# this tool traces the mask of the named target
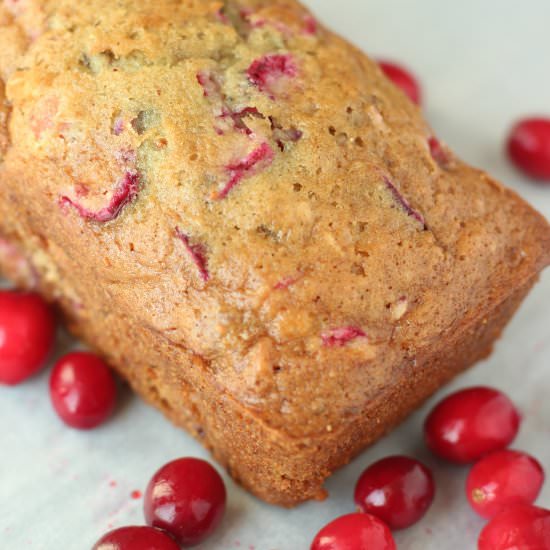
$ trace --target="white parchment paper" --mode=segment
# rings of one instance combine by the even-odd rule
[[[484,168],[509,184],[550,218],[550,185],[545,188],[528,182],[510,167],[501,151],[507,128],[517,117],[532,113],[550,113],[550,2],[546,0],[462,0],[458,2],[432,0],[308,0],[320,18],[373,55],[404,61],[416,72],[424,86],[426,115],[440,136],[470,163]],[[0,550],[89,550],[97,538],[112,527],[143,523],[142,498],[131,492],[143,490],[154,471],[167,461],[183,455],[208,456],[197,443],[126,391],[114,418],[102,428],[86,434],[64,428],[51,409],[47,387],[47,371],[19,388],[0,388]],[[200,550],[306,550],[318,529],[333,518],[353,510],[352,496],[354,484],[363,467],[387,454],[404,453],[419,457],[434,468],[438,493],[433,507],[420,525],[396,535],[399,550],[474,550],[478,533],[483,524],[466,505],[463,486],[467,470],[439,463],[424,449],[420,429],[429,405],[327,482],[331,497],[326,502],[308,504],[290,512],[262,504],[226,479],[229,491],[229,510],[220,531]],[[515,446],[532,452],[550,470],[550,272],[546,274],[510,325],[491,358],[440,392],[438,398],[455,388],[476,384],[490,384],[509,392],[525,414],[524,423]],[[539,503],[550,507],[550,483],[540,496]]]

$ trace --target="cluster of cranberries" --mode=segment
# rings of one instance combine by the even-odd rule
[[[144,504],[145,519],[149,526],[136,526],[126,527],[110,532],[96,543],[93,550],[173,550],[198,544],[211,534],[220,522],[225,511],[226,493],[224,482],[216,470],[207,462],[193,458],[182,458],[165,465],[152,478],[145,493]],[[21,383],[39,371],[48,360],[54,348],[56,329],[55,316],[46,302],[38,294],[13,291],[0,291],[0,383],[10,385]],[[61,357],[55,364],[50,376],[50,394],[53,407],[61,419],[69,426],[79,429],[91,429],[103,423],[113,411],[116,399],[115,378],[106,363],[96,355],[88,352],[74,352]]]
[[[466,481],[466,495],[473,510],[490,521],[480,534],[478,545],[479,550],[550,549],[550,511],[532,506],[541,491],[545,476],[541,465],[536,459],[523,452],[506,449],[516,437],[520,424],[520,415],[508,397],[495,389],[484,387],[475,387],[454,393],[439,403],[428,416],[424,428],[426,445],[439,458],[461,465],[474,463]],[[311,550],[394,550],[396,546],[391,531],[409,527],[423,517],[433,501],[435,490],[433,476],[426,466],[411,457],[393,456],[379,461],[367,468],[358,480],[355,490],[355,503],[359,512],[344,516],[330,523],[319,532],[311,546]]]
[[[114,530],[104,536],[94,545],[93,550],[178,550],[181,546],[186,547],[195,546],[210,536],[220,523],[224,515],[226,503],[226,491],[224,483],[217,471],[207,462],[194,458],[181,458],[164,465],[150,480],[144,497],[144,513],[148,527],[140,526],[130,526]]]
[[[0,291],[0,384],[15,385],[24,381],[39,371],[47,362],[54,347],[56,331],[56,322],[54,314],[46,302],[38,294],[13,291]],[[50,394],[53,407],[61,419],[69,426],[80,429],[89,429],[101,424],[110,414],[114,407],[116,396],[116,387],[113,375],[104,361],[92,353],[84,352],[74,352],[64,356],[57,361],[50,376]]]
[[[531,117],[520,121],[511,129],[507,142],[507,153],[512,162],[527,175],[536,180],[550,183],[550,117]],[[386,61],[379,61],[379,66],[388,78],[398,87],[417,105],[422,104],[422,91],[417,79],[406,69],[394,63]]]

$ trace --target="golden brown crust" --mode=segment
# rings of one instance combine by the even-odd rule
[[[7,150],[8,146],[8,130],[7,132],[8,114],[9,112],[7,103],[4,92],[4,83],[0,78],[0,162],[2,162],[4,154]]]
[[[19,47],[0,59],[6,102],[0,84],[0,188],[0,235],[21,249],[20,261],[2,262],[15,278],[13,265],[24,266],[46,295],[60,303],[78,333],[109,357],[138,390],[197,436],[199,426],[205,443],[244,485],[267,500],[287,505],[322,495],[322,479],[394,424],[446,380],[485,354],[525,290],[550,259],[550,230],[546,221],[515,195],[482,173],[465,165],[434,138],[418,111],[363,54],[316,23],[305,9],[292,0],[227,2],[155,0],[75,3],[68,0],[23,0],[0,14],[0,45],[4,31],[22,37]],[[480,332],[475,343],[466,335]]]

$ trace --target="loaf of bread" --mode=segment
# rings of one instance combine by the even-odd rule
[[[0,14],[0,262],[7,277],[36,289],[60,306],[72,331],[105,356],[143,397],[200,440],[242,485],[266,501],[286,506],[324,497],[323,482],[331,473],[402,420],[445,382],[489,353],[493,343],[550,258],[550,229],[546,221],[521,199],[482,172],[466,166],[435,137],[418,110],[365,55],[323,27],[295,0],[88,0],[2,0]]]

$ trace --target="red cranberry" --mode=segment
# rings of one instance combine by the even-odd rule
[[[532,504],[538,496],[544,482],[544,472],[542,467],[536,459],[524,453],[512,450],[502,450],[491,454],[484,458],[473,467],[468,477],[466,485],[467,496],[473,509],[484,518],[491,518],[507,507],[518,504]]]
[[[519,122],[513,128],[510,133],[507,146],[509,156],[516,166],[533,178],[543,180],[550,182],[550,118],[530,118]]]
[[[396,550],[396,545],[388,526],[372,515],[363,513],[356,513],[343,516],[326,525],[316,536],[309,550]]]
[[[174,540],[162,531],[150,527],[138,526],[131,526],[117,529],[110,532],[103,536],[94,546],[92,550],[179,550],[179,547]]]
[[[415,104],[420,105],[422,95],[420,85],[410,72],[402,67],[394,63],[380,60],[379,65],[385,75],[411,99]]]
[[[55,338],[56,325],[54,316],[50,308],[40,296],[34,293],[28,293],[13,291],[0,291],[0,384],[15,385],[29,378],[44,366],[52,349]]]
[[[520,423],[520,415],[508,397],[495,389],[484,387],[474,387],[454,393],[443,400],[432,411],[425,422],[425,436],[428,447],[437,455],[452,462],[463,464],[470,463],[492,452],[506,447],[512,442],[518,431]]]
[[[226,492],[224,482],[216,470],[206,461],[194,458],[181,458],[165,465],[155,474],[149,483],[144,498],[144,510],[147,524],[166,530],[182,545],[188,546],[200,543],[214,531],[221,521],[224,514],[226,502]]]
[[[490,521],[481,532],[478,543],[478,550],[550,550],[550,511],[530,505],[519,505],[505,510]]]
[[[355,490],[355,503],[361,511],[374,515],[382,520],[392,529],[401,529],[409,527],[420,520],[424,515],[433,501],[435,488],[432,474],[423,464],[416,460],[405,456],[393,456],[378,461],[365,470],[358,481]]]
[[[96,355],[86,352],[75,352],[66,355],[57,362],[51,374],[50,381],[50,394],[53,406],[60,417],[67,425],[80,429],[92,429],[106,420],[113,410],[116,399],[116,385],[112,372],[104,361]]]

